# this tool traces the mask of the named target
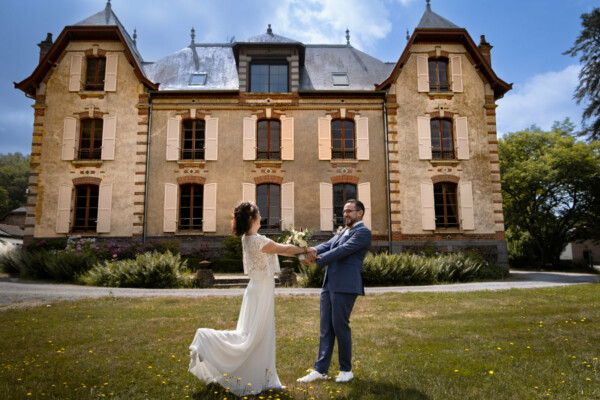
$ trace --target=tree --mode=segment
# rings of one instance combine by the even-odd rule
[[[20,153],[9,154],[6,155],[0,154],[0,215],[22,206],[26,205],[26,190],[28,186],[28,179],[30,168],[30,155],[25,156]]]
[[[590,140],[600,140],[600,8],[595,8],[589,13],[585,13],[581,15],[583,29],[575,42],[574,46],[563,54],[574,56],[581,53],[580,61],[582,66],[579,76],[579,83],[575,91],[574,97],[579,105],[585,99],[588,103],[584,110],[582,118],[582,130],[581,135],[586,136]]]
[[[561,123],[555,122],[550,132],[544,132],[539,128],[534,126],[526,130],[509,134],[499,141],[499,151],[505,221],[508,230],[518,234],[520,238],[527,237],[527,243],[533,243],[533,250],[540,266],[557,265],[562,251],[568,242],[586,239],[600,239],[600,210],[600,142],[595,141],[588,144],[577,140],[573,135],[574,125],[567,119]]]

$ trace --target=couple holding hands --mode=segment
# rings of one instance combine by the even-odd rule
[[[292,256],[304,254],[303,264],[315,263],[321,268],[326,268],[320,299],[320,341],[317,359],[312,369],[297,381],[306,383],[326,379],[336,338],[338,342],[340,371],[335,382],[347,382],[353,378],[351,363],[352,351],[351,330],[349,324],[350,315],[358,295],[365,295],[361,276],[363,260],[371,245],[371,231],[363,224],[364,206],[359,200],[348,200],[344,206],[343,214],[346,227],[328,241],[307,249],[292,245],[279,244],[258,233],[261,217],[257,206],[251,202],[244,201],[235,208],[232,222],[234,235],[242,237],[244,273],[248,275],[250,280],[243,297],[236,329],[225,331],[203,328],[198,329],[190,346],[191,356],[189,371],[207,383],[217,382],[232,393],[241,396],[260,393],[265,390],[285,389],[277,375],[275,361],[276,356],[274,308],[274,275],[280,271],[277,255]]]

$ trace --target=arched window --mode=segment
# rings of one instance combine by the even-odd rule
[[[333,185],[333,202],[334,222],[334,226],[344,225],[343,208],[346,203],[349,199],[357,199],[357,188],[355,184],[345,183],[339,183]]]
[[[435,219],[436,223],[436,228],[458,228],[458,212],[457,189],[457,184],[449,182],[440,182],[434,184]]]
[[[257,126],[257,159],[277,160],[281,159],[281,135],[280,120],[259,120]]]
[[[356,159],[355,142],[355,123],[351,120],[346,120],[338,119],[332,121],[331,126],[332,150],[332,159]]]
[[[97,160],[101,159],[102,138],[103,126],[103,119],[83,119],[80,123],[80,132],[78,154],[78,160]]]
[[[199,184],[185,184],[180,186],[179,217],[179,230],[201,230],[202,228],[203,204],[204,186]]]
[[[199,120],[191,119],[183,121],[182,143],[181,148],[181,160],[204,160],[205,144],[205,120]]]
[[[455,159],[454,150],[454,140],[451,120],[436,118],[430,120],[431,134],[432,159]]]
[[[429,58],[428,62],[429,72],[429,77],[430,91],[435,92],[445,92],[450,90],[448,75],[448,58]]]
[[[257,190],[256,196],[257,202],[261,215],[261,228],[266,229],[280,229],[281,225],[281,191],[280,185],[268,183],[258,185],[256,190]]]
[[[90,184],[84,184],[75,186],[75,216],[72,230],[75,232],[95,232],[97,224],[98,210],[99,186]]]

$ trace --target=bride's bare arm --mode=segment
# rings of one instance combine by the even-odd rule
[[[287,256],[295,256],[306,252],[306,249],[293,245],[280,244],[273,241],[271,241],[262,247],[261,251],[265,253],[273,254],[277,254]]]

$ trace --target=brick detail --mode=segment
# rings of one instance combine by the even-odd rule
[[[264,176],[255,177],[254,180],[256,185],[268,183],[279,184],[280,186],[283,181],[283,177],[281,177],[270,175],[262,175]]]
[[[101,178],[91,177],[80,177],[78,178],[74,178],[72,181],[75,186],[79,185],[90,184],[96,185],[100,185],[102,180]]]
[[[355,184],[355,185],[359,183],[359,178],[354,176],[346,175],[341,175],[337,176],[331,177],[331,180],[332,184],[347,183]]]
[[[452,175],[436,175],[431,178],[433,183],[448,182],[456,183],[457,184],[459,182],[460,178]]]
[[[190,184],[197,184],[204,185],[206,180],[204,177],[195,176],[191,176],[187,175],[189,176],[185,176],[179,177],[177,178],[177,182],[179,185]]]
[[[101,112],[94,109],[93,116],[94,119],[102,119],[104,115],[107,115],[108,113]],[[77,114],[76,115],[81,119],[89,119],[89,112],[87,111],[83,112],[81,112]]]

